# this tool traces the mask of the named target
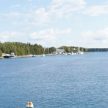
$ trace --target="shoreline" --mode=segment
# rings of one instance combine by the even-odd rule
[[[8,59],[21,58],[29,58],[36,57],[40,57],[49,56],[47,55],[24,55],[22,56],[16,56],[7,58],[1,57],[0,58],[1,59]]]
[[[0,58],[1,59],[5,59],[18,58],[28,58],[39,57],[52,56],[62,55],[66,56],[70,55],[74,56],[72,55],[84,55],[82,54],[72,54],[68,53],[70,54],[48,54],[36,55],[28,55],[16,56],[7,58],[1,57]]]

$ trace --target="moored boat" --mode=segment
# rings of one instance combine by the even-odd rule
[[[14,58],[15,56],[15,54],[13,53],[9,54],[3,54],[2,57],[5,58]]]

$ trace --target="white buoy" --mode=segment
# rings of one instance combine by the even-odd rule
[[[27,108],[34,108],[34,106],[32,102],[27,102],[26,107]]]

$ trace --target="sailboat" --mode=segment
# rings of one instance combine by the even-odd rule
[[[43,57],[47,56],[45,54],[45,47],[43,51],[42,57]]]
[[[78,50],[78,54],[82,54],[81,55],[85,53],[79,49],[81,48],[79,46]]]

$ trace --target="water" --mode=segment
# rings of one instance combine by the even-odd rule
[[[28,101],[32,101],[34,104],[35,108],[107,108],[108,104],[108,53],[90,53],[88,54],[83,55],[67,56],[56,56],[42,57],[30,58],[14,59],[10,59],[0,60],[0,108],[25,108],[25,103]]]

